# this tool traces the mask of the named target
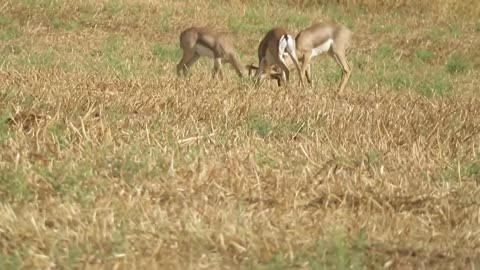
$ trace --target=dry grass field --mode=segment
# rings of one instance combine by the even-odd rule
[[[49,0],[0,0],[0,269],[480,269],[480,5],[480,1],[257,1]],[[282,25],[295,33],[316,20],[332,19],[348,25],[355,34],[348,57],[354,72],[344,93],[335,92],[341,74],[334,61],[326,56],[313,60],[315,87],[300,89],[296,73],[290,86],[279,88],[273,81],[256,88],[250,79],[239,79],[227,65],[225,81],[211,81],[212,60],[200,59],[188,79],[177,79],[174,68],[181,55],[177,41],[180,30],[195,24],[230,32],[244,64],[256,63],[257,44],[269,28]]]

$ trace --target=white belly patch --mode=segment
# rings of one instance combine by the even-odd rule
[[[213,51],[206,47],[199,44],[198,43],[195,47],[195,52],[201,56],[205,56],[210,58],[214,58],[214,54]]]
[[[312,50],[312,54],[311,57],[314,57],[326,52],[330,49],[332,44],[333,44],[333,40],[331,39],[329,39],[321,45],[317,47]]]

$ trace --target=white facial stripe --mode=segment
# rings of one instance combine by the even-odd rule
[[[321,45],[317,47],[312,50],[312,54],[311,56],[312,58],[328,51],[329,50],[330,50],[332,43],[333,45],[333,40],[331,39],[329,39]]]
[[[206,47],[199,44],[198,43],[195,47],[195,51],[201,56],[205,56],[210,58],[214,58],[214,54],[213,51]]]

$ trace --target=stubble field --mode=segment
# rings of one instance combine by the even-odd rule
[[[0,0],[0,269],[448,269],[480,269],[480,49],[479,4],[453,1],[358,1],[318,4],[313,1],[120,1]],[[317,20],[333,19],[349,26],[354,34],[348,58],[354,70],[345,92],[335,93],[341,72],[328,56],[313,60],[315,87],[303,89],[297,86],[298,78],[294,73],[291,86],[279,89],[273,81],[256,88],[249,79],[239,79],[227,65],[224,81],[211,80],[212,60],[200,59],[188,79],[177,79],[174,71],[181,54],[178,44],[179,31],[194,24],[230,32],[244,64],[256,63],[257,44],[269,28],[282,25],[295,33]]]

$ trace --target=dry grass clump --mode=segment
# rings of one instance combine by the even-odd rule
[[[376,0],[338,0],[334,1],[304,0],[289,0],[288,2],[304,7],[308,6],[323,5],[340,5],[347,8],[355,9],[360,7],[369,11],[370,12],[375,12],[402,11],[414,12],[417,14],[431,15],[432,13],[438,16],[451,16],[465,18],[465,16],[472,18],[478,17],[480,14],[480,4],[476,1],[465,1],[443,0],[403,0],[399,1],[393,0],[380,1]]]
[[[371,13],[359,8],[330,5],[313,10],[290,3],[279,3],[274,10],[272,3],[200,1],[195,7],[184,1],[7,1],[1,6],[0,30],[0,269],[52,269],[61,268],[124,269],[475,269],[479,267],[480,224],[480,106],[478,66],[478,26],[475,20],[455,21],[448,17],[426,15],[422,18],[393,12]],[[296,31],[318,18],[331,18],[352,26],[356,36],[349,58],[355,70],[344,94],[334,93],[340,75],[334,63],[325,57],[314,61],[316,88],[278,88],[274,83],[255,88],[249,80],[239,80],[228,70],[226,81],[210,81],[211,61],[201,60],[187,80],[174,77],[174,67],[179,58],[178,31],[196,21],[232,32],[244,62],[254,61],[257,42],[269,27],[282,24]]]

